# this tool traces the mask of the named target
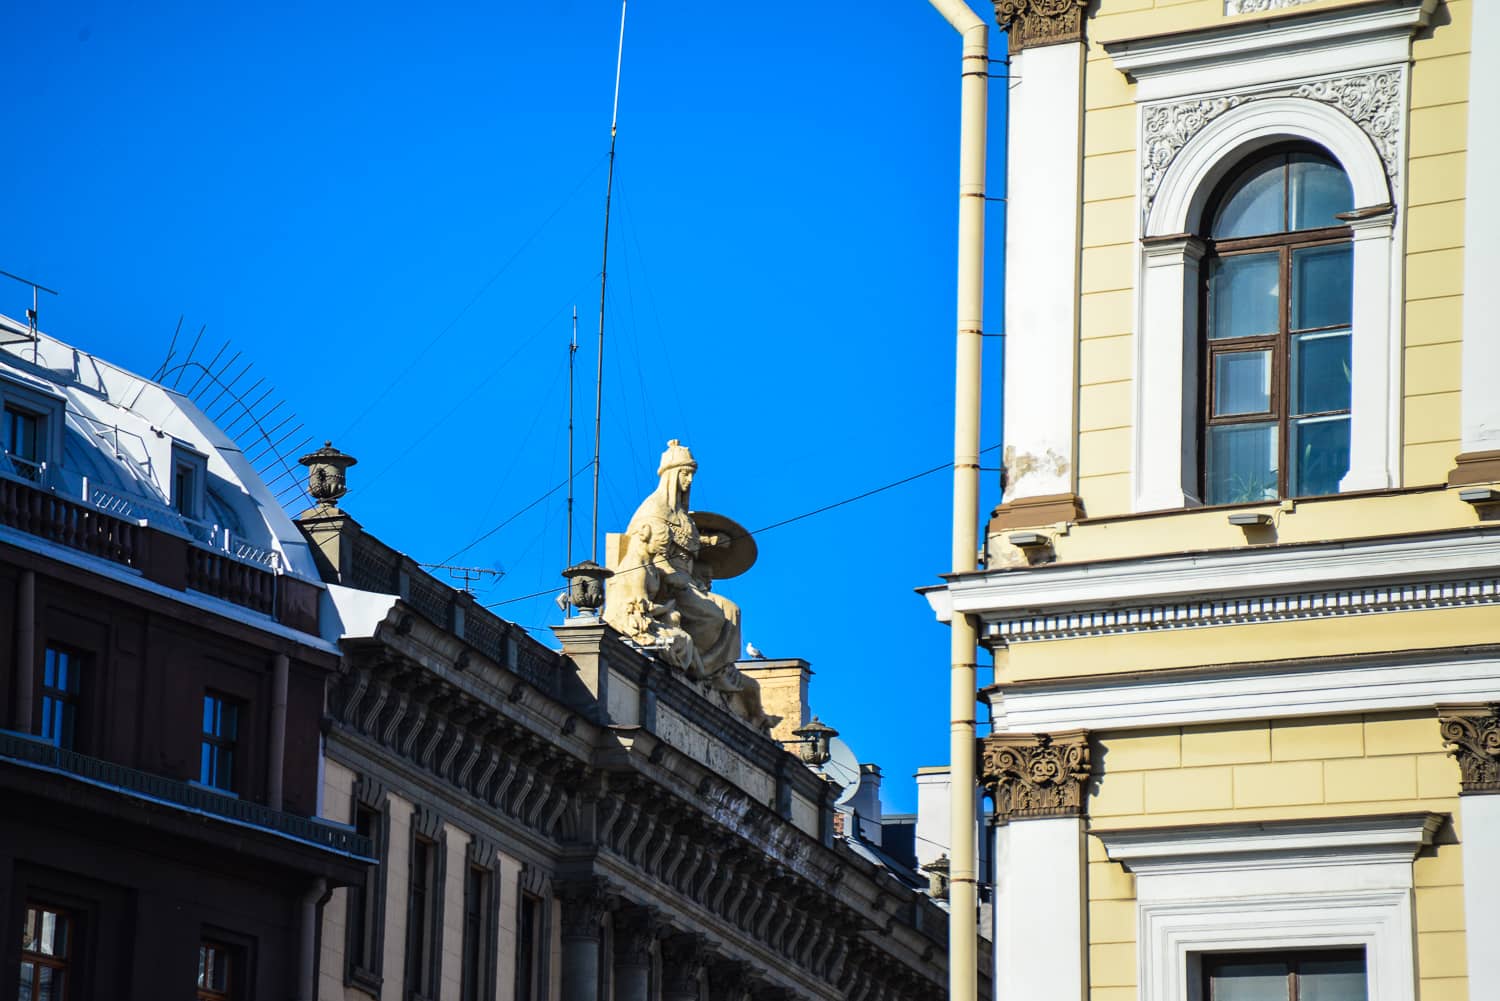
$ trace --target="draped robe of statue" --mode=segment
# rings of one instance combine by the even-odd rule
[[[639,505],[627,528],[624,552],[609,581],[604,620],[634,642],[657,651],[661,658],[700,680],[708,680],[757,725],[769,725],[760,704],[759,684],[733,667],[740,648],[740,609],[734,602],[712,591],[713,564],[734,549],[737,538],[724,531],[701,531],[688,503],[697,465],[688,449],[673,439],[662,457],[657,488]],[[741,529],[737,540],[753,562],[753,544]],[[718,524],[733,525],[727,518],[698,514],[698,518]]]

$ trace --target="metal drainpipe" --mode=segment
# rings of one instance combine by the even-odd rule
[[[988,26],[961,0],[929,0],[963,37],[960,166],[952,572],[967,573],[977,569],[979,469],[979,415],[981,387],[987,107],[989,60]],[[951,620],[950,723],[950,893],[949,996],[952,1001],[973,1001],[977,996],[977,861],[975,803],[976,773],[976,667],[977,631],[970,617],[956,612]]]
[[[284,788],[284,769],[286,736],[289,660],[285,653],[277,653],[273,661],[272,698],[270,718],[270,733],[268,765],[267,805],[274,810],[283,810]]]
[[[35,671],[35,571],[22,570],[17,585],[15,636],[16,704],[13,715],[15,728],[19,733],[32,733]]]

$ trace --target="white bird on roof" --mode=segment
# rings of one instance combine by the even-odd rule
[[[751,642],[747,642],[745,646],[745,651],[749,658],[753,659],[762,660],[767,659],[765,655]]]

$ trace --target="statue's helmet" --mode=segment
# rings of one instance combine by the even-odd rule
[[[662,455],[658,470],[658,477],[670,469],[686,467],[693,470],[697,469],[698,464],[687,447],[680,444],[679,440],[673,439],[668,442],[667,448]]]

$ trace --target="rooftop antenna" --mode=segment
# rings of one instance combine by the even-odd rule
[[[578,311],[575,304],[572,314],[572,333],[568,357],[568,482],[567,509],[567,566],[573,565],[574,460],[574,417],[575,359],[577,348]]]
[[[418,563],[420,567],[431,570],[445,570],[451,578],[463,585],[458,589],[467,594],[472,595],[474,590],[472,585],[486,577],[492,576],[498,579],[504,576],[504,572],[498,569],[455,565],[439,563]]]
[[[32,293],[32,306],[26,310],[26,315],[30,334],[33,345],[33,364],[37,363],[39,358],[38,297],[38,292],[46,292],[53,295],[59,295],[56,291],[30,280],[6,271],[0,271],[0,275],[31,287]],[[611,164],[613,155],[613,142],[612,140],[611,155]]]
[[[601,275],[596,383],[595,444],[593,467],[591,538],[591,561],[598,563],[598,521],[600,462],[600,435],[602,412],[602,385],[609,226],[615,158],[620,80],[623,55],[623,39],[627,0],[622,0],[611,129],[604,223]]]

